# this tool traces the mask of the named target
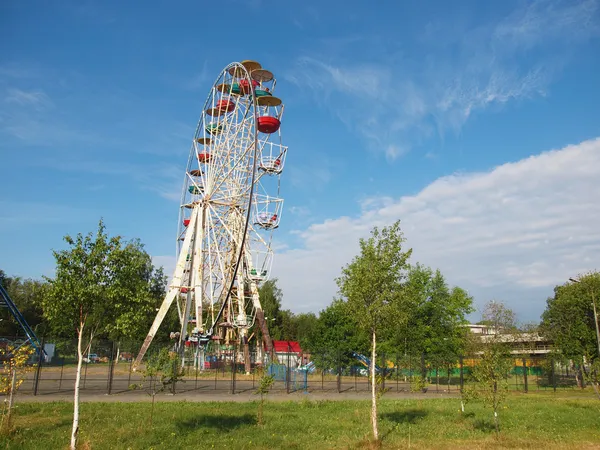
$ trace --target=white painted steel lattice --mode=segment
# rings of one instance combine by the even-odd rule
[[[274,95],[276,84],[273,74],[254,61],[229,64],[220,74],[209,93],[193,139],[183,185],[177,239],[177,265],[165,299],[135,362],[135,367],[140,363],[168,310],[176,303],[181,326],[178,337],[180,350],[185,348],[200,349],[209,343],[232,349],[239,343],[243,344],[246,367],[249,371],[248,343],[249,329],[258,325],[268,352],[272,346],[258,294],[258,285],[269,278],[272,262],[271,238],[281,221],[283,201],[279,196],[280,186],[279,179],[284,169],[287,150],[282,144],[280,126],[284,107],[281,100]]]

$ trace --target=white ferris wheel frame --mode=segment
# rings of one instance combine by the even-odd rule
[[[219,317],[226,317],[228,322],[221,325],[237,329],[239,337],[247,336],[249,327],[253,327],[257,311],[262,310],[258,293],[258,283],[268,279],[273,264],[272,236],[281,219],[283,199],[279,197],[280,186],[279,178],[284,166],[287,149],[281,142],[281,128],[269,135],[258,131],[258,118],[269,113],[280,121],[284,110],[272,97],[276,82],[273,77],[271,88],[265,88],[271,99],[260,101],[253,87],[244,95],[234,94],[232,86],[241,86],[244,79],[248,87],[254,82],[250,72],[240,63],[233,63],[224,68],[213,84],[197,126],[190,151],[182,188],[177,237],[177,265],[166,296],[137,359],[139,363],[173,301],[176,301],[181,326],[179,339],[181,344],[188,334],[190,322],[196,322],[191,334],[212,336]],[[274,134],[279,142],[270,140]]]

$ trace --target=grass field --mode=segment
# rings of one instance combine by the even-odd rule
[[[182,402],[156,403],[153,427],[149,423],[151,405],[147,403],[82,403],[81,443],[91,449],[148,449],[225,448],[246,449],[369,448],[369,401],[310,401],[296,402],[268,402],[265,406],[265,425],[259,426],[256,422],[257,403],[190,403]],[[497,441],[493,429],[491,412],[480,404],[467,404],[466,414],[461,414],[458,399],[382,400],[380,406],[380,432],[383,437],[383,448],[448,448],[542,448],[546,449],[585,448],[600,448],[600,402],[591,398],[565,398],[539,395],[511,395],[500,412],[501,436]],[[62,449],[67,447],[70,433],[72,405],[68,403],[17,403],[13,435],[0,438],[0,446],[13,449]]]

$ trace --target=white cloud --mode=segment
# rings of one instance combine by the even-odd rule
[[[445,20],[430,24],[412,51],[424,57],[415,59],[398,44],[382,46],[380,41],[393,41],[393,36],[368,36],[348,40],[349,53],[339,50],[328,55],[316,50],[313,55],[298,58],[294,67],[284,76],[301,88],[313,90],[317,104],[329,108],[351,130],[361,134],[372,150],[381,153],[389,160],[394,160],[437,132],[441,137],[449,131],[457,133],[475,112],[517,100],[544,96],[565,62],[571,58],[576,46],[600,35],[600,28],[598,0],[590,0],[574,3],[544,0],[524,5],[507,16],[493,22],[464,29]],[[362,48],[366,48],[366,60],[362,61]],[[373,62],[377,55],[382,62]]]
[[[336,293],[335,278],[357,252],[359,237],[366,237],[373,226],[386,226],[401,218],[408,246],[414,249],[413,260],[441,269],[451,283],[461,285],[475,294],[478,305],[494,297],[506,302],[529,319],[537,319],[544,308],[545,298],[552,294],[552,288],[577,273],[600,267],[600,208],[598,204],[600,192],[600,138],[499,166],[490,172],[457,174],[440,178],[415,195],[395,199],[380,197],[361,201],[362,211],[358,217],[338,217],[314,224],[299,233],[305,245],[275,255],[274,276],[278,277],[284,293],[284,306],[295,311],[318,311],[327,305]]]

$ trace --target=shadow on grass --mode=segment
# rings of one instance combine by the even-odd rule
[[[187,420],[176,424],[181,431],[192,431],[198,428],[213,428],[222,431],[227,431],[250,425],[254,425],[257,423],[255,415],[247,414],[242,415],[198,415]]]
[[[427,416],[428,412],[418,409],[410,409],[402,411],[396,411],[389,413],[382,414],[380,417],[396,424],[409,423],[414,424],[419,420]]]
[[[479,419],[475,420],[473,425],[476,430],[479,430],[485,432],[492,433],[490,432],[495,432],[495,426],[493,422],[494,421]]]
[[[404,424],[415,424],[429,414],[427,413],[429,412],[418,409],[410,409],[402,411],[396,411],[389,413],[382,414],[380,417],[393,423],[393,427],[386,432],[381,435],[381,440],[386,439],[393,431],[398,429],[399,425]]]

